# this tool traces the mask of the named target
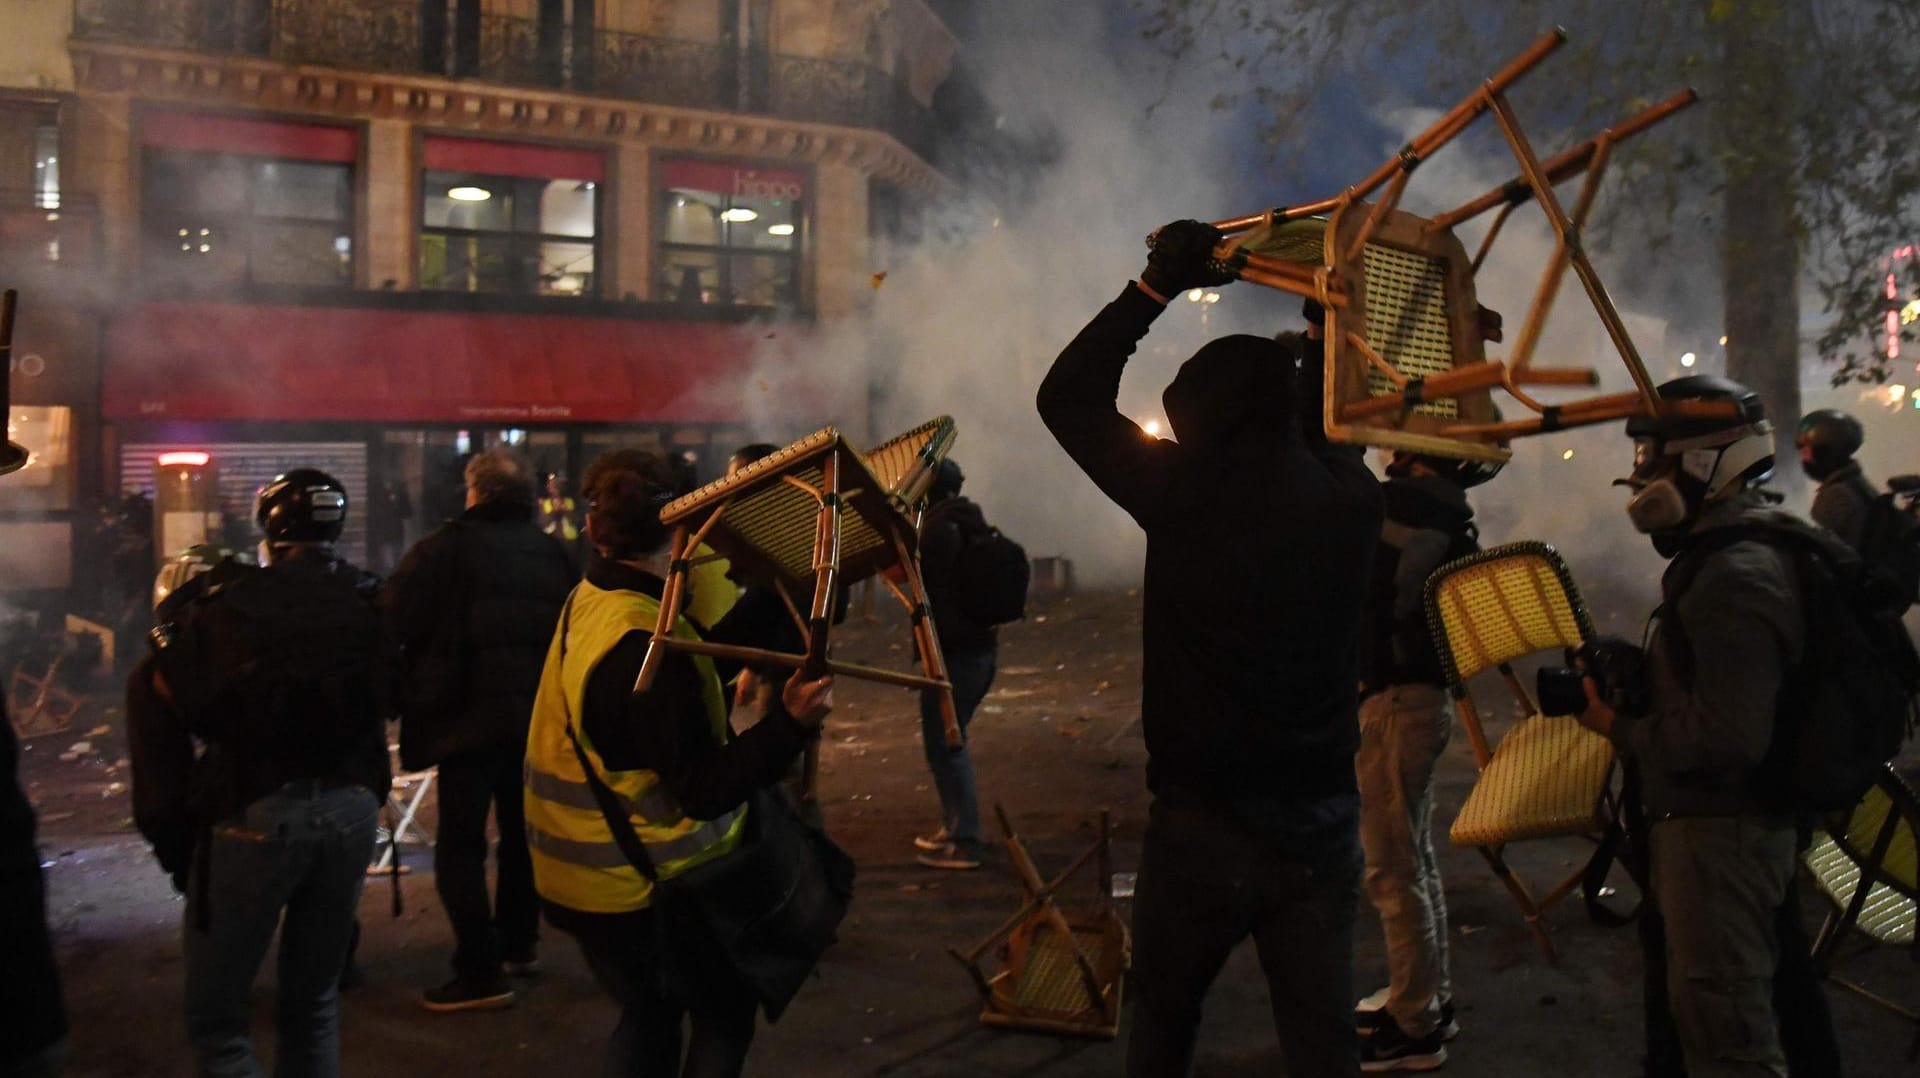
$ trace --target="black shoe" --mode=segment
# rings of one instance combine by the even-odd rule
[[[439,1012],[496,1009],[512,1006],[516,999],[515,993],[503,976],[497,975],[491,978],[476,980],[456,978],[441,986],[425,990],[422,994],[422,1003],[427,1009]]]
[[[1382,1008],[1362,1008],[1355,1010],[1356,1031],[1363,1037],[1371,1036],[1383,1026],[1394,1024],[1387,1011]],[[1440,1003],[1440,1020],[1437,1029],[1442,1041],[1452,1041],[1460,1035],[1461,1028],[1456,1021],[1454,1004],[1450,999]]]
[[[1420,1039],[1408,1037],[1393,1020],[1389,1019],[1360,1041],[1361,1071],[1367,1073],[1379,1073],[1397,1071],[1425,1071],[1438,1069],[1446,1063],[1447,1055],[1440,1027]]]

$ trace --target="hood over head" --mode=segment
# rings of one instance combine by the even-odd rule
[[[1265,431],[1279,437],[1292,429],[1298,394],[1295,353],[1279,341],[1251,335],[1230,335],[1209,342],[1184,363],[1163,394],[1163,406],[1174,435],[1181,444],[1201,450],[1224,447],[1246,432]]]

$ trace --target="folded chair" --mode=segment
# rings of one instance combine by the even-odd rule
[[[646,692],[667,649],[939,691],[948,744],[958,746],[960,737],[945,670],[917,564],[917,527],[934,470],[955,439],[952,419],[940,417],[887,442],[871,454],[861,452],[833,427],[825,428],[664,506],[660,519],[672,527],[671,560],[659,618],[634,691]],[[672,636],[686,596],[688,575],[702,542],[752,578],[769,581],[785,602],[806,643],[803,653],[790,653]],[[828,651],[832,615],[840,589],[869,578],[880,579],[909,612],[922,669],[919,675],[831,660]],[[803,613],[794,596],[806,588],[812,600]],[[884,574],[897,568],[899,583]]]
[[[1117,1034],[1124,976],[1130,964],[1130,939],[1111,902],[1110,817],[1103,811],[1097,841],[1052,880],[1043,880],[1003,808],[995,806],[1004,840],[1025,889],[1025,902],[998,929],[967,951],[948,951],[967,968],[983,999],[982,1023],[997,1027],[1110,1039]],[[1062,886],[1090,863],[1096,865],[1094,903],[1070,917],[1055,901]],[[990,951],[997,956],[997,968],[990,975],[981,965]]]
[[[1610,743],[1569,716],[1543,716],[1514,672],[1512,661],[1542,652],[1576,649],[1593,635],[1592,625],[1564,562],[1550,546],[1539,542],[1520,542],[1493,548],[1444,565],[1428,580],[1425,596],[1427,615],[1461,724],[1467,734],[1480,772],[1450,831],[1453,843],[1478,849],[1510,892],[1550,962],[1556,955],[1543,920],[1544,912],[1573,891],[1583,877],[1584,865],[1536,899],[1505,859],[1505,848],[1516,841],[1575,836],[1600,841],[1616,805],[1610,789],[1614,759]],[[1524,717],[1491,748],[1469,683],[1487,670],[1497,670]]]
[[[1367,177],[1334,197],[1214,222],[1228,236],[1213,252],[1217,268],[1233,277],[1317,300],[1325,310],[1323,419],[1331,440],[1469,459],[1505,461],[1507,440],[1517,437],[1656,412],[1731,415],[1723,404],[1661,402],[1626,328],[1584,250],[1581,234],[1614,146],[1694,103],[1696,94],[1686,90],[1545,161],[1538,158],[1505,95],[1510,86],[1565,42],[1563,30],[1546,34]],[[1483,342],[1503,340],[1499,317],[1475,298],[1475,275],[1512,210],[1530,201],[1538,202],[1558,240],[1512,349],[1504,361],[1486,357]],[[1487,112],[1493,114],[1521,170],[1518,178],[1453,210],[1428,218],[1402,211],[1398,206],[1416,167]],[[1573,269],[1636,388],[1631,392],[1546,403],[1525,387],[1593,387],[1599,378],[1592,368],[1535,367],[1530,362],[1567,269]],[[1452,229],[1497,206],[1501,207],[1472,258]],[[1533,415],[1503,422],[1490,392],[1497,388]],[[1571,214],[1561,205],[1555,185],[1585,175]]]
[[[22,739],[67,730],[76,715],[89,703],[89,695],[71,690],[62,684],[63,668],[72,651],[62,650],[47,656],[40,656],[45,662],[44,672],[36,674],[29,671],[36,661],[30,657],[17,662],[11,674],[8,709],[17,736]]]
[[[1804,856],[1804,865],[1833,907],[1813,943],[1813,957],[1831,981],[1915,1023],[1915,1035],[1908,1052],[1910,1059],[1920,1059],[1920,1010],[1901,1004],[1833,971],[1842,945],[1853,930],[1878,943],[1905,945],[1916,962],[1920,962],[1920,938],[1916,938],[1916,911],[1920,909],[1920,865],[1916,858],[1916,834],[1920,832],[1920,795],[1890,764],[1852,811],[1829,821]]]

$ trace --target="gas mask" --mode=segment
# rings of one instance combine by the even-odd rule
[[[1748,476],[1772,456],[1772,427],[1764,419],[1748,425],[1686,439],[1668,441],[1652,436],[1636,437],[1634,468],[1631,477],[1615,482],[1633,489],[1626,513],[1636,530],[1653,537],[1655,547],[1668,555],[1695,518],[1701,505],[1730,493],[1742,479],[1764,480],[1766,472]]]

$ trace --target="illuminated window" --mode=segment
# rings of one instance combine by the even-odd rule
[[[425,172],[420,254],[420,285],[427,290],[579,296],[596,296],[598,183],[580,178],[538,178],[467,172],[430,170]]]
[[[806,186],[804,173],[710,162],[665,161],[660,164],[659,213],[661,239],[655,298],[679,303],[766,307],[798,305],[800,297],[800,254],[803,243]]]
[[[13,406],[7,416],[7,439],[25,448],[29,454],[27,463],[0,482],[0,512],[32,512],[70,509],[72,504],[72,474],[71,470],[72,426],[71,408],[61,406]]]

